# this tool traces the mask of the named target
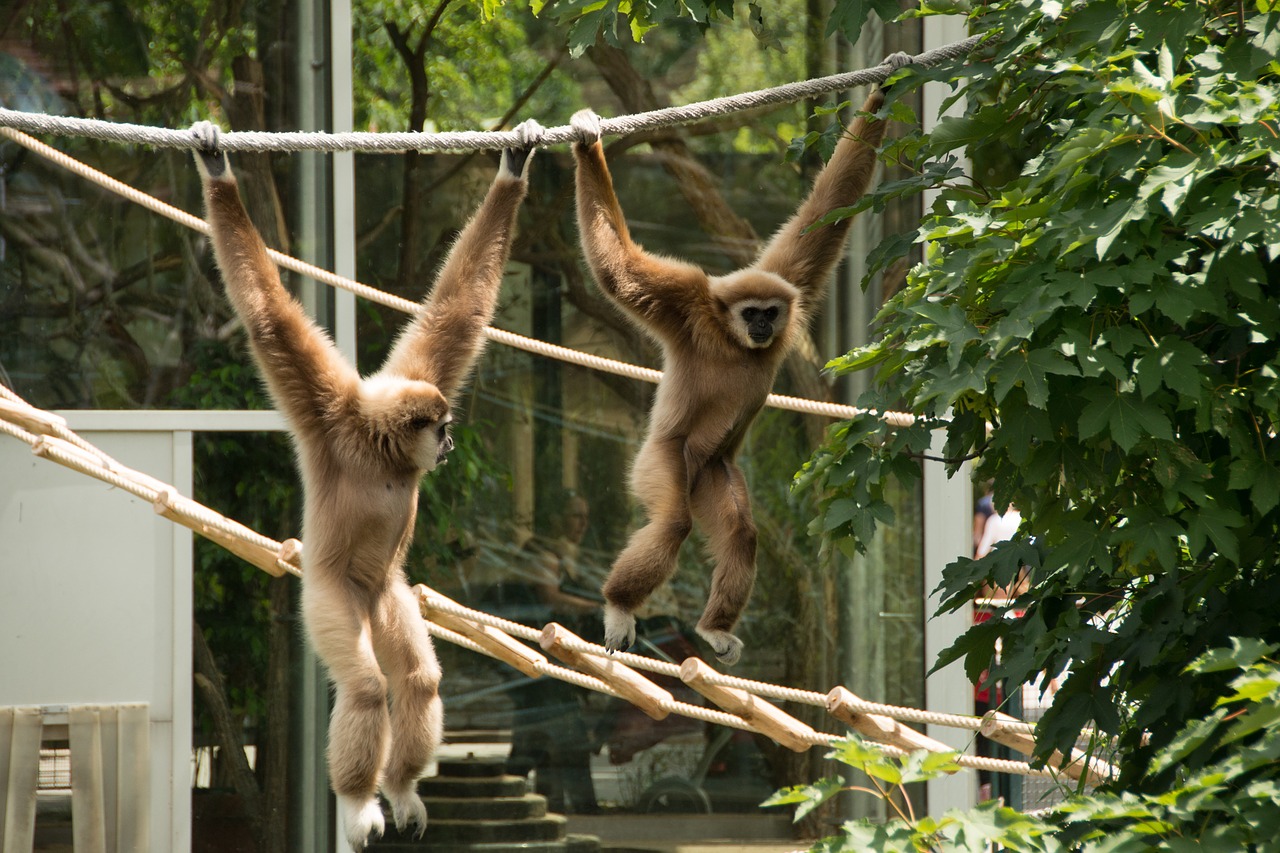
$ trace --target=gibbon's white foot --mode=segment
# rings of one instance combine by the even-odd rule
[[[603,608],[604,614],[604,638],[606,648],[611,651],[625,651],[634,644],[636,637],[635,619],[633,614],[613,604],[605,603]]]
[[[578,141],[589,145],[599,140],[602,134],[600,116],[590,109],[584,109],[576,112],[571,116],[570,122],[571,126],[578,134]]]
[[[358,851],[362,850],[374,839],[380,838],[385,830],[385,821],[381,807],[377,797],[362,798],[339,794],[337,798],[347,839],[352,849]]]
[[[501,157],[500,168],[501,175],[508,178],[523,179],[526,175],[531,156],[544,134],[544,129],[535,119],[528,119],[513,129],[520,141],[520,146],[504,149]]]
[[[417,792],[415,784],[410,784],[406,789],[398,791],[383,789],[383,794],[387,797],[392,809],[394,822],[398,831],[404,835],[410,826],[415,827],[413,834],[415,839],[423,837],[427,824],[428,816],[425,804]]]
[[[734,666],[740,659],[744,644],[739,638],[729,632],[716,630],[705,630],[701,628],[695,628],[696,632],[710,645],[718,660],[726,666]]]

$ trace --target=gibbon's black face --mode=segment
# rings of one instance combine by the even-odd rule
[[[749,305],[741,310],[740,316],[745,324],[747,334],[755,344],[766,344],[774,336],[774,325],[778,316],[778,309],[775,305],[765,308]]]
[[[737,300],[729,305],[727,321],[733,336],[741,345],[749,349],[764,349],[770,347],[784,330],[789,320],[788,302],[781,298],[759,298],[751,297]]]

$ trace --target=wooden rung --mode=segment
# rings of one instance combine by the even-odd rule
[[[829,692],[826,702],[827,710],[832,716],[848,725],[856,732],[874,740],[892,745],[908,751],[924,750],[934,752],[950,752],[952,748],[886,716],[855,711],[855,705],[860,702],[857,696],[842,686],[837,686]]]
[[[104,469],[111,470],[107,457],[89,452],[59,437],[50,435],[40,435],[32,446],[32,453],[37,456],[48,459],[91,476],[95,476]]]
[[[698,658],[687,658],[680,667],[680,676],[684,682],[723,709],[741,717],[758,730],[785,747],[797,752],[804,752],[810,749],[818,736],[812,728],[763,699],[741,690],[711,683],[708,679],[717,673]]]
[[[541,647],[557,658],[579,670],[595,676],[610,685],[624,698],[655,720],[665,719],[669,714],[663,703],[671,704],[674,700],[671,694],[636,671],[616,660],[582,652],[569,647],[566,643],[581,639],[556,622],[544,626],[540,640]]]
[[[1054,750],[1046,761],[1047,765],[1076,780],[1084,776],[1089,784],[1102,784],[1118,775],[1118,769],[1098,759],[1088,757],[1084,751],[1073,748],[1071,759],[1066,759],[1060,751]],[[1025,755],[1033,755],[1035,746],[1035,739],[1030,733],[1009,727],[1008,723],[1024,723],[995,709],[984,714],[980,734]]]
[[[303,546],[300,540],[293,538],[284,540],[276,557],[276,563],[282,572],[288,572],[289,568],[300,571],[302,566],[302,559]]]
[[[427,619],[467,637],[530,678],[539,678],[542,674],[537,666],[548,663],[545,657],[525,644],[494,627],[475,623],[440,609],[440,604],[454,604],[451,599],[419,583],[413,589],[418,597],[422,614]]]
[[[285,570],[277,565],[277,554],[272,551],[208,525],[193,516],[182,504],[190,502],[170,489],[164,489],[159,492],[153,503],[153,508],[157,514],[186,527],[206,538],[262,570],[278,577],[285,575]]]
[[[34,434],[43,435],[56,435],[60,429],[65,429],[67,425],[65,419],[57,415],[14,402],[0,397],[0,418],[21,427]]]

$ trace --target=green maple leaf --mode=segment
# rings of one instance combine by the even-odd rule
[[[1108,428],[1114,441],[1126,452],[1130,452],[1144,434],[1172,441],[1173,435],[1169,420],[1158,407],[1131,394],[1117,392],[1112,389],[1096,388],[1086,392],[1085,397],[1091,400],[1082,411],[1079,421],[1080,438],[1088,438],[1098,435]]]
[[[996,401],[1001,403],[1015,385],[1022,385],[1029,404],[1040,409],[1045,409],[1048,398],[1047,374],[1079,376],[1079,371],[1052,349],[1036,349],[1028,353],[1021,350],[1014,351],[1000,361],[995,373],[994,392]]]

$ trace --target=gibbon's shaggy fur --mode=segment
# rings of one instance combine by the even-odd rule
[[[708,603],[696,629],[723,663],[733,665],[741,656],[742,642],[730,632],[748,603],[755,576],[756,536],[746,483],[735,459],[747,430],[769,395],[777,370],[823,297],[852,220],[805,231],[830,211],[853,204],[870,186],[885,123],[863,114],[851,123],[799,210],[777,232],[752,265],[724,276],[711,276],[692,264],[647,253],[630,236],[601,147],[599,118],[588,110],[574,115],[578,222],[583,251],[598,283],[627,316],[661,344],[665,372],[656,394],[645,439],[631,469],[631,488],[647,511],[647,524],[635,532],[617,558],[603,587],[606,647],[617,650],[635,641],[634,611],[675,572],[677,553],[696,520],[706,535],[716,563]],[[878,89],[868,97],[861,111],[873,115],[885,102]]]
[[[438,660],[402,568],[414,527],[420,478],[441,463],[452,446],[449,402],[472,368],[484,344],[483,331],[492,318],[518,210],[527,191],[526,170],[539,129],[535,122],[518,129],[527,146],[503,152],[500,168],[484,200],[452,248],[428,298],[402,332],[380,371],[362,379],[286,290],[242,204],[237,184],[223,152],[197,153],[215,254],[232,305],[248,331],[252,352],[275,403],[291,427],[304,489],[304,568],[302,600],[305,631],[336,686],[327,750],[331,783],[339,801],[349,843],[358,851],[385,828],[377,789],[387,795],[398,828],[425,831],[427,816],[415,784],[441,741],[443,721]]]

